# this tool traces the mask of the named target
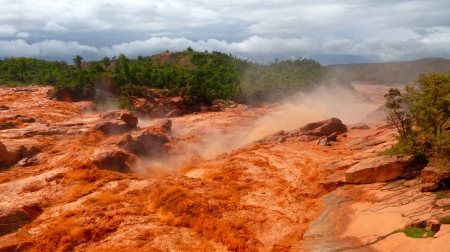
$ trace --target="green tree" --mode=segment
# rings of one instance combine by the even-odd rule
[[[74,59],[73,57],[73,62],[79,70],[80,68],[81,70],[81,66],[83,59],[84,58],[79,55],[76,55]]]
[[[447,156],[450,152],[450,134],[448,130],[450,125],[450,75],[432,73],[428,75],[421,74],[416,81],[419,85],[418,87],[406,86],[404,95],[397,89],[392,89],[385,95],[386,101],[386,106],[390,109],[390,113],[388,117],[388,122],[396,127],[400,137],[399,145],[402,145],[406,152],[411,152],[415,154],[425,154],[428,156],[441,155],[446,153]],[[402,103],[408,105],[410,109],[408,115]],[[415,131],[412,130],[412,126],[416,127]]]

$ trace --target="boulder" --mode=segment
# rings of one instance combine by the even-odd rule
[[[421,173],[423,178],[423,183],[440,183],[441,181],[450,177],[450,171],[431,166],[428,166],[424,168]]]
[[[0,236],[13,232],[30,223],[34,219],[42,213],[42,208],[37,205],[32,205],[28,206],[25,206],[19,209],[9,210],[0,210]]]
[[[170,112],[166,114],[166,117],[175,117],[180,116],[182,115],[182,111],[179,109],[177,108],[170,111]]]
[[[324,138],[319,139],[318,144],[322,146],[331,146],[330,140],[329,142],[327,138],[328,137],[324,137]]]
[[[126,150],[130,151],[138,156],[159,157],[165,155],[165,151],[164,144],[170,142],[168,136],[162,133],[158,132],[154,132],[149,129],[145,129],[131,134],[128,133],[122,136],[118,141],[118,146]]]
[[[138,119],[136,115],[132,112],[128,110],[114,110],[106,113],[101,117],[101,119],[106,120],[117,120],[122,121],[126,124],[128,128],[132,128],[136,126],[138,123]]]
[[[327,137],[327,141],[336,141],[337,140],[337,136],[338,134],[339,133],[335,132],[331,134]]]
[[[172,121],[169,119],[165,119],[158,121],[155,125],[155,126],[163,128],[167,131],[166,132],[170,133],[171,131]]]
[[[135,114],[128,110],[113,110],[115,111],[110,111],[106,113],[102,116],[100,121],[96,124],[95,128],[108,135],[120,134],[127,131],[136,126],[138,122],[138,118]]]
[[[0,141],[0,169],[9,167],[17,163],[23,158],[29,158],[38,153],[39,149],[35,146],[35,142],[26,140],[17,140],[8,142],[7,146]]]
[[[416,159],[412,156],[380,156],[372,158],[364,160],[357,164],[353,166],[348,170],[346,172],[346,183],[372,183],[392,180],[403,177],[408,173],[414,171],[421,170],[425,165],[424,163]]]
[[[132,99],[133,107],[138,111],[142,113],[149,113],[152,111],[153,107],[154,106],[145,99],[146,98],[141,98],[133,97]]]
[[[177,97],[173,97],[169,100],[170,104],[170,105],[175,106],[183,105],[185,102],[183,98],[179,96]]]
[[[420,188],[422,192],[431,192],[435,190],[439,187],[439,184],[435,183],[425,183],[421,185]]]
[[[8,211],[2,210],[0,210],[0,236],[4,235],[5,234],[13,232],[19,229],[25,225],[30,223],[30,221],[28,217],[24,212],[25,211],[16,210],[18,211],[12,210]]]
[[[106,151],[101,151],[93,156],[93,160],[92,161],[98,168],[103,169],[121,172],[126,172],[128,167],[127,167],[125,163],[129,157],[130,155],[120,150],[104,150]]]
[[[310,123],[300,128],[300,132],[305,135],[326,136],[327,136],[331,134],[336,133],[338,134],[347,132],[347,127],[342,122],[342,121],[336,118],[330,118],[330,119],[322,121]]]

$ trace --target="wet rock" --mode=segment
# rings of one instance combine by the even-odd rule
[[[20,118],[16,118],[20,121],[26,123],[31,123],[35,122],[35,119],[34,118],[24,117],[18,117]]]
[[[62,129],[54,127],[50,127],[52,128],[45,128],[27,131],[22,134],[28,137],[35,136],[46,136],[61,135],[65,135],[67,132],[67,130]]]
[[[431,192],[435,190],[439,187],[439,184],[435,183],[425,183],[421,185],[421,191],[424,192]]]
[[[338,172],[333,174],[324,180],[319,182],[319,186],[320,184],[325,190],[329,192],[334,190],[338,188],[340,186],[342,186],[346,184],[345,177],[345,173],[343,172]]]
[[[177,108],[178,109],[174,109],[172,110],[168,113],[167,113],[166,117],[175,117],[180,116],[182,115],[182,111],[181,110]]]
[[[337,136],[338,134],[339,133],[335,132],[331,134],[327,137],[327,141],[336,141],[337,140]]]
[[[164,144],[170,142],[169,138],[165,135],[161,133],[157,132],[153,132],[148,129],[145,129],[138,132],[135,132],[131,134],[128,133],[122,136],[118,141],[118,146],[124,149],[132,152],[138,156],[156,157],[163,156],[165,152]]]
[[[164,119],[159,121],[155,124],[155,126],[164,128],[166,131],[166,132],[170,133],[171,131],[172,121],[168,119]]]
[[[318,144],[322,146],[331,146],[330,140],[329,142],[327,138],[328,137],[324,137],[324,138],[319,139]]]
[[[357,164],[351,167],[346,173],[346,183],[372,183],[392,180],[403,177],[407,173],[418,170],[420,170],[426,165],[421,162],[417,160],[412,156],[401,157],[391,156],[378,156],[380,157],[371,158],[364,160]]]
[[[342,121],[336,118],[330,118],[330,119],[322,121],[310,123],[300,128],[300,132],[305,135],[326,136],[336,132],[338,134],[347,132],[347,127],[342,122]]]
[[[103,169],[121,172],[127,172],[127,168],[128,168],[125,163],[129,157],[130,155],[120,150],[105,150],[107,151],[102,151],[99,153],[95,154],[92,161],[98,168]]]
[[[17,125],[11,122],[0,122],[0,130],[10,129],[17,128]]]
[[[30,223],[30,221],[27,215],[22,211],[18,210],[16,211],[0,210],[0,236],[4,235],[5,234],[13,232],[17,230],[25,225]]]
[[[38,153],[39,149],[34,145],[36,144],[32,141],[21,140],[17,140],[12,142],[8,142],[7,147],[4,143],[0,142],[0,170],[11,166],[15,164],[23,158],[29,158]]]
[[[423,183],[439,183],[443,180],[450,177],[450,171],[438,168],[436,167],[428,166],[424,168],[421,173],[423,178]]]
[[[122,133],[127,131],[136,126],[138,122],[138,118],[135,114],[128,110],[115,110],[105,113],[101,118],[100,122],[97,123],[95,127],[97,129],[108,135],[113,135]]]
[[[40,214],[42,213],[42,209],[36,205],[29,206],[25,206],[20,209],[14,210],[0,210],[0,236],[13,232],[28,224]]]
[[[39,164],[39,160],[35,158],[24,158],[20,160],[15,166],[16,167],[26,167]]]
[[[138,119],[136,115],[132,112],[128,110],[115,110],[105,113],[101,118],[104,120],[118,120],[122,121],[130,128],[135,127],[138,123]]]

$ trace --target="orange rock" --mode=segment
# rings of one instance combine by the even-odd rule
[[[346,173],[346,183],[372,183],[393,180],[404,176],[404,175],[412,170],[420,170],[426,164],[422,164],[412,156],[401,157],[391,156],[380,156],[372,158],[364,160],[357,164],[351,167]]]

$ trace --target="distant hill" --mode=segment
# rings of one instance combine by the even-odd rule
[[[431,72],[444,73],[450,73],[450,60],[442,58],[427,58],[418,60],[405,62],[384,63],[366,64],[343,64],[326,66],[327,68],[333,70],[349,81],[352,82],[363,82],[386,85],[405,84],[413,84],[420,74],[427,74]]]

